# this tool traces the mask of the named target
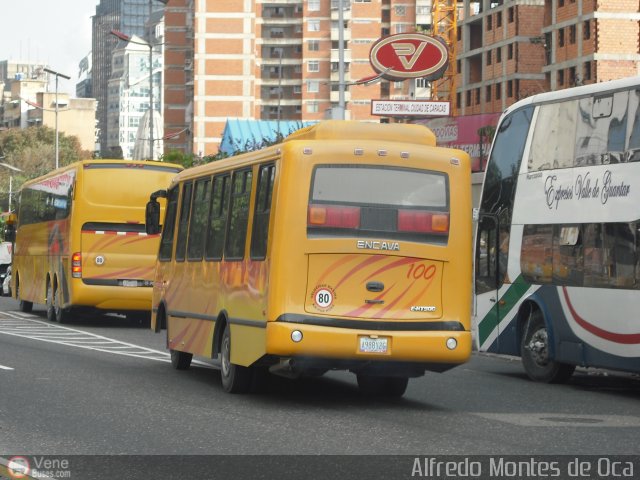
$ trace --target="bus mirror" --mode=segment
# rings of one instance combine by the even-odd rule
[[[158,201],[154,198],[146,204],[145,219],[145,223],[146,233],[150,235],[156,234],[160,234],[160,205]]]

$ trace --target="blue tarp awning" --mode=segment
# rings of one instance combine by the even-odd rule
[[[284,120],[278,121],[242,119],[228,119],[223,134],[219,151],[230,155],[236,152],[242,151],[254,150],[263,147],[265,142],[271,142],[277,139],[278,133],[284,138],[291,133],[317,122]]]

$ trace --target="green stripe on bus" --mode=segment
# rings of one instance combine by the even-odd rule
[[[479,322],[478,329],[480,344],[482,344],[497,327],[501,319],[508,314],[523,296],[531,285],[524,280],[520,274],[499,300],[505,303],[500,308],[502,318],[498,318],[498,303],[496,303],[483,319]]]

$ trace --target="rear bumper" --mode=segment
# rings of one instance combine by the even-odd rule
[[[335,326],[331,326],[325,322],[314,322],[315,318],[303,316],[285,317],[266,324],[267,354],[283,358],[303,358],[307,357],[368,362],[407,362],[423,364],[438,364],[454,366],[466,362],[471,355],[472,345],[471,331],[464,330],[460,322],[371,322],[352,320],[345,321],[336,319]],[[359,351],[359,337],[386,337],[388,348],[386,353],[363,353]],[[291,335],[295,331],[302,332],[302,340],[294,342]],[[447,347],[447,342],[450,338],[456,340],[456,347],[452,349]],[[430,370],[437,370],[437,368],[424,367]],[[297,323],[293,320],[297,318],[301,320]]]
[[[141,311],[151,311],[152,287],[130,287],[87,285],[83,283],[81,279],[72,279],[72,293],[68,303],[65,307],[87,306],[100,310],[112,312]]]

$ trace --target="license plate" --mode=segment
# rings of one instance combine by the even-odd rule
[[[122,280],[122,286],[125,287],[137,287],[138,285],[138,281],[136,280]]]
[[[359,352],[364,353],[387,353],[388,347],[388,338],[385,337],[381,338],[359,337]]]

